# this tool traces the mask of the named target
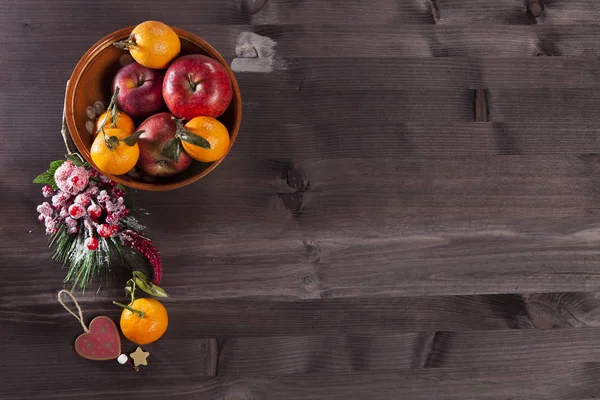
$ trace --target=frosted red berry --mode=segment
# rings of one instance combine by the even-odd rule
[[[113,233],[113,229],[110,225],[104,224],[100,224],[97,228],[97,232],[101,237],[106,238],[110,237]]]
[[[95,204],[93,204],[89,206],[87,210],[89,217],[96,221],[99,219],[102,214],[102,209],[99,205]]]
[[[81,206],[76,204],[73,204],[69,206],[68,212],[71,217],[75,219],[81,218],[84,214],[85,213],[85,209]]]
[[[96,238],[92,237],[88,237],[85,241],[85,246],[86,244],[87,249],[92,251],[97,250],[98,246],[98,241]]]

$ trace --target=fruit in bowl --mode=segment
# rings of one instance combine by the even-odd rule
[[[161,151],[168,141],[175,138],[177,127],[172,115],[166,111],[152,116],[145,120],[139,127],[143,132],[139,138],[138,143],[140,150],[140,156],[138,162],[138,166],[147,174],[151,176],[162,176],[162,177],[174,175],[185,170],[190,166],[192,159],[188,154],[183,153],[177,159],[163,155]]]
[[[120,41],[115,43],[116,46],[125,50],[129,50],[132,57],[140,64],[146,67],[154,69],[161,69],[166,68],[171,61],[179,54],[181,45],[177,34],[170,26],[158,21],[145,21],[134,28],[126,41]]]
[[[116,97],[116,103],[118,108],[134,119],[143,119],[158,112],[164,107],[164,103],[162,95],[162,88],[164,72],[159,70],[147,68],[138,63],[134,62],[125,66],[118,71],[113,80],[112,92],[114,93],[119,88]]]
[[[103,113],[98,116],[93,133],[95,137],[100,132],[102,128],[106,129],[117,128],[122,130],[129,134],[133,133],[135,129],[134,121],[125,113],[118,109],[116,102],[116,98],[120,91],[118,87],[116,87],[108,107]]]
[[[166,72],[162,89],[165,102],[170,111],[178,117],[188,119],[200,116],[219,117],[228,107],[232,98],[232,85],[226,70],[218,61],[203,55],[195,54],[177,58]]]
[[[211,117],[202,116],[193,118],[185,126],[181,125],[183,120],[176,120],[177,128],[175,137],[166,143],[161,151],[163,155],[176,160],[180,158],[182,154],[187,154],[196,160],[203,162],[212,162],[221,159],[226,153],[229,147],[230,142],[229,135],[225,126],[216,119]]]
[[[129,172],[136,164],[139,158],[140,151],[137,142],[140,132],[135,133],[130,135],[126,132],[120,129],[115,128],[107,129],[102,128],[100,133],[95,138],[90,150],[91,158],[100,171],[115,175],[120,175]]]
[[[145,29],[123,28],[108,36],[91,48],[77,65],[67,86],[66,119],[71,135],[81,154],[85,159],[112,179],[127,186],[149,190],[168,190],[186,185],[202,177],[216,167],[229,150],[237,135],[241,119],[241,99],[235,78],[224,59],[209,45],[193,35],[178,28],[171,28],[178,37],[180,49],[170,55],[154,53],[146,47],[147,52],[142,59],[133,53],[144,50],[143,44],[148,45],[147,37],[139,36]],[[192,102],[198,108],[188,107],[182,114],[188,118],[175,121],[165,101],[164,82],[161,78],[170,67],[186,76],[195,78],[200,73],[195,68],[196,63],[189,64],[189,70],[180,69],[178,61],[190,56],[194,59],[207,59],[200,63],[205,66],[201,81],[193,80],[198,92]],[[139,151],[135,171],[124,171],[125,167],[114,168],[114,164],[105,160],[120,160],[118,153],[126,149],[130,154],[136,146]],[[196,117],[214,118],[209,126],[215,127],[219,140],[201,129],[195,132]],[[112,90],[115,99],[105,111],[102,103],[109,97]],[[152,62],[155,57],[170,58],[158,66]],[[177,155],[164,151],[168,144],[179,151]],[[129,168],[135,157],[131,156],[125,164]],[[169,35],[157,38],[158,43]],[[188,132],[179,131],[178,124]],[[130,54],[124,53],[123,48],[128,49]],[[123,42],[129,42],[128,46],[123,46]],[[215,96],[221,99],[215,103]]]

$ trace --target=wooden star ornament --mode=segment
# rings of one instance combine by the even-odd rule
[[[140,365],[148,366],[147,360],[147,357],[151,354],[148,352],[143,351],[140,347],[136,347],[138,348],[132,353],[130,355],[131,358],[134,362],[135,367],[137,367]]]

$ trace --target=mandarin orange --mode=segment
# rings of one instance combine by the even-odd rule
[[[157,300],[150,298],[139,298],[125,308],[121,314],[120,325],[123,335],[132,342],[141,345],[149,344],[158,340],[165,332],[168,326],[168,315],[165,307]]]
[[[131,146],[122,141],[130,136],[130,134],[121,129],[111,128],[113,129],[104,129],[104,135],[101,131],[95,138],[90,149],[90,153],[92,160],[98,169],[102,172],[113,175],[120,175],[129,172],[136,164],[139,158],[139,147],[136,142]],[[116,143],[113,138],[117,139]]]
[[[171,61],[179,54],[181,46],[179,37],[173,29],[164,23],[157,21],[146,21],[136,26],[132,31],[128,39],[125,41],[115,43],[116,46],[130,51],[131,56],[140,64],[146,67],[156,69],[161,69],[166,68]]]
[[[230,143],[230,138],[226,127],[221,122],[214,118],[205,116],[200,116],[192,119],[185,124],[185,129],[190,132],[205,139],[210,145],[209,149],[193,144],[183,139],[181,143],[186,153],[196,160],[203,162],[211,162],[216,161],[224,157],[229,149]]]

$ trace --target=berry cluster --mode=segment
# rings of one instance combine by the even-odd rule
[[[117,184],[89,166],[78,166],[69,160],[62,163],[54,173],[54,181],[58,189],[54,190],[49,184],[42,188],[42,195],[49,200],[38,206],[39,220],[45,222],[46,234],[57,235],[67,235],[73,238],[80,237],[83,241],[85,248],[80,251],[94,252],[107,251],[106,240],[112,240],[113,244],[129,247],[144,256],[152,267],[154,274],[154,282],[158,283],[162,276],[162,265],[159,253],[151,240],[138,231],[144,228],[130,214],[130,210],[125,205],[124,197],[125,193]]]
[[[73,235],[83,232],[86,237],[86,245],[89,250],[96,250],[98,246],[97,235],[103,238],[116,237],[120,231],[119,225],[122,219],[129,215],[130,211],[124,204],[124,193],[115,183],[99,173],[95,170],[77,166],[70,161],[65,161],[56,171],[54,177],[58,190],[54,191],[49,185],[44,186],[41,191],[44,197],[51,199],[51,203],[45,202],[38,206],[37,210],[40,214],[38,219],[45,222],[47,235],[57,233],[59,224],[64,224],[68,234]]]

